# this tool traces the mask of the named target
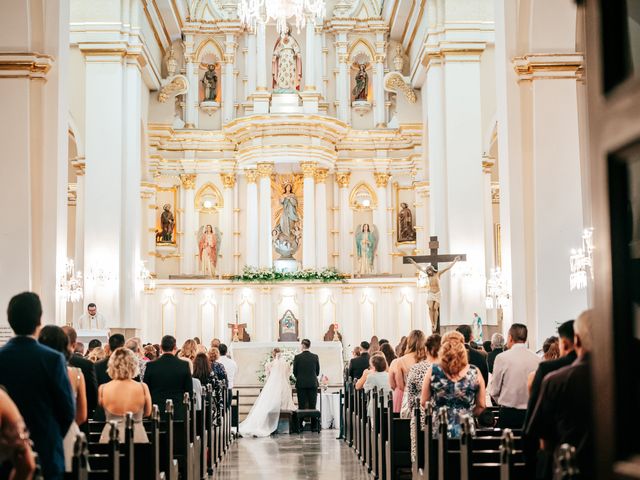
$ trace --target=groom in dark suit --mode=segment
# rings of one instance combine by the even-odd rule
[[[293,364],[293,374],[296,379],[296,387],[299,409],[316,409],[318,382],[318,376],[320,373],[319,357],[309,351],[311,344],[309,339],[303,339],[301,343],[302,352],[294,357]]]

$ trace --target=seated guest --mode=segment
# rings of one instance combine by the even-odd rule
[[[23,419],[17,407],[4,390],[0,389],[0,478],[10,478],[13,480],[24,480],[31,479],[36,467],[35,460],[29,439],[29,434],[27,430]]]
[[[153,403],[159,406],[160,412],[164,414],[167,399],[172,399],[174,407],[174,418],[181,421],[184,417],[184,410],[183,401],[184,393],[192,394],[193,383],[188,363],[176,357],[176,340],[173,336],[167,335],[162,338],[161,345],[162,355],[156,360],[147,365],[144,381],[148,386]]]
[[[487,359],[487,364],[489,373],[493,374],[495,358],[504,351],[505,340],[503,335],[499,333],[494,333],[491,338],[491,350],[488,354]]]
[[[90,353],[87,355],[87,359],[93,363],[94,365],[94,371],[95,369],[95,364],[107,358],[107,354],[105,350],[101,347],[97,347],[93,349],[92,349]],[[97,385],[97,381],[96,379],[96,383]]]
[[[470,345],[473,340],[472,330],[469,325],[461,325],[455,330],[463,335],[466,349],[468,353],[469,363],[477,367],[482,375],[484,381],[486,386],[488,380],[488,371],[487,356],[476,349],[471,347]]]
[[[361,352],[359,356],[352,358],[349,364],[348,372],[347,373],[347,377],[355,380],[361,377],[363,373],[369,366],[369,361],[370,357],[368,352],[369,348],[369,342],[363,340],[360,345]]]
[[[376,388],[378,392],[384,395],[391,390],[389,382],[389,378],[387,370],[388,366],[384,355],[375,354],[370,357],[370,374],[369,372],[363,387],[365,392],[368,392]],[[367,409],[368,416],[373,416],[373,403],[370,402]]]
[[[542,439],[543,450],[550,456],[559,445],[567,443],[575,447],[577,464],[581,474],[580,479],[595,478],[593,457],[592,402],[591,379],[591,361],[593,312],[589,310],[582,313],[574,323],[575,345],[577,360],[573,363],[548,374],[543,378],[538,399],[525,430],[526,437]]]
[[[41,323],[42,307],[39,297],[35,293],[25,292],[15,296],[10,300],[7,311],[8,321],[15,335],[7,344],[0,349],[0,382],[16,405],[23,417],[38,455],[44,478],[48,479],[63,479],[65,465],[64,461],[63,438],[69,429],[75,417],[75,404],[64,357],[61,353],[37,342],[35,338]]]
[[[500,407],[498,427],[504,428],[522,429],[529,397],[527,379],[530,372],[537,369],[540,359],[536,354],[527,349],[526,344],[528,331],[525,324],[513,323],[509,329],[507,343],[507,350],[495,358],[493,377],[488,389],[490,395]]]
[[[91,418],[97,405],[97,392],[98,388],[94,364],[89,360],[83,357],[82,354],[76,352],[72,354],[67,363],[72,367],[80,368],[84,377],[88,418]],[[77,345],[77,334],[74,328],[70,326],[63,326],[62,329],[69,339],[69,346],[72,351]]]
[[[132,412],[134,420],[134,443],[147,443],[148,439],[142,421],[143,417],[151,415],[151,397],[148,386],[133,379],[139,375],[139,362],[132,350],[122,347],[115,350],[109,358],[108,363],[108,374],[112,381],[99,386],[99,402],[105,413],[106,421],[117,421],[120,442],[124,442],[124,425],[126,412]],[[106,424],[100,438],[100,443],[109,443],[109,428]]]
[[[124,347],[125,343],[125,337],[121,334],[114,334],[109,337],[108,344],[108,349],[107,355],[104,359],[99,361],[95,363],[96,376],[98,385],[101,385],[110,382],[111,380],[107,373],[108,366],[109,354],[113,352],[119,348]]]
[[[526,416],[524,426],[525,431],[529,426],[534,409],[539,399],[541,386],[544,379],[547,375],[564,367],[571,365],[577,358],[574,343],[574,321],[570,320],[563,323],[558,327],[559,347],[560,358],[554,360],[544,361],[539,364],[531,384]],[[528,468],[530,472],[535,472],[536,470],[548,472],[551,467],[552,461],[552,457],[541,451],[539,455],[535,455],[538,448],[539,439],[527,436],[525,452]]]
[[[76,403],[76,413],[75,420],[71,425],[63,440],[63,444],[65,459],[65,472],[72,472],[72,461],[76,437],[80,432],[79,425],[84,424],[87,420],[87,402],[84,377],[80,368],[67,366],[68,376]],[[71,351],[69,347],[69,340],[62,328],[54,325],[47,325],[40,330],[38,341],[42,344],[47,346],[63,354],[67,360],[71,355]]]
[[[486,407],[484,379],[475,365],[470,365],[465,343],[465,338],[460,332],[448,332],[442,338],[442,342],[439,352],[439,361],[431,366],[426,373],[422,387],[421,398],[421,404],[423,409],[428,401],[432,407],[433,434],[434,438],[438,435],[439,423],[438,413],[441,407],[446,407],[448,426],[447,430],[449,438],[460,438],[462,432],[461,419],[463,415],[473,415],[478,416]]]
[[[365,370],[360,378],[356,380],[355,389],[360,390],[364,389],[364,385],[369,374],[375,372],[375,368],[371,364],[371,358],[374,356],[384,356],[382,352],[378,351],[370,356],[369,368]],[[387,362],[387,372],[389,367],[389,365]]]

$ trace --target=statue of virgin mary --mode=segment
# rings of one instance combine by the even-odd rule
[[[300,87],[302,72],[302,59],[299,45],[291,35],[290,36],[290,28],[283,37],[279,37],[275,45],[272,61],[273,87],[274,93],[295,93]]]

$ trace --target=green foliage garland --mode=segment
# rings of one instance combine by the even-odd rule
[[[257,268],[246,266],[243,269],[242,274],[235,277],[234,280],[242,282],[268,282],[291,281],[297,280],[302,281],[338,282],[343,280],[343,275],[334,269],[325,269],[321,270],[311,269],[300,270],[295,272],[279,272],[272,268]]]

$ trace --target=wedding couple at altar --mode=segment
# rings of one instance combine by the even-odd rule
[[[295,356],[291,365],[283,358],[279,348],[273,349],[273,360],[266,366],[267,378],[263,388],[247,417],[239,426],[239,433],[244,437],[267,437],[277,430],[280,415],[280,411],[295,411],[296,407],[293,400],[290,378],[292,373],[295,378],[295,383],[298,401],[298,408],[303,409],[315,409],[317,401],[318,379],[320,372],[319,356],[309,351],[311,343],[307,338],[301,341],[301,352]]]

